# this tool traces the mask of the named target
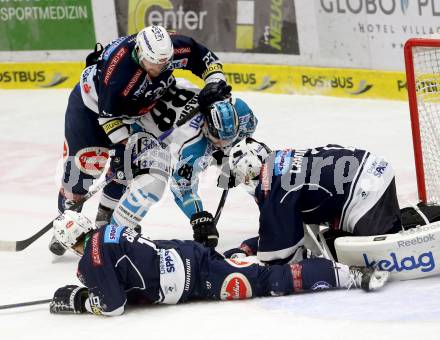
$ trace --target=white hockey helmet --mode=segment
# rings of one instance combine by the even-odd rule
[[[263,162],[271,152],[270,148],[263,143],[257,141],[252,138],[247,137],[232,147],[232,148],[229,154],[229,165],[231,173],[235,178],[236,184],[243,184],[249,186],[251,190],[255,190],[258,183],[260,173]]]
[[[57,218],[53,222],[55,238],[67,249],[69,249],[78,255],[81,255],[72,248],[84,235],[91,231],[95,229],[94,225],[87,217],[80,213],[71,210],[67,210]]]
[[[165,64],[168,66],[172,61],[174,50],[170,36],[166,29],[161,26],[153,25],[144,28],[137,34],[135,48],[140,62],[145,59],[147,61],[154,64]]]

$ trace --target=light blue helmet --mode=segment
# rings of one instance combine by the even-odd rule
[[[210,106],[206,116],[206,123],[205,136],[216,144],[216,142],[221,142],[222,145],[226,144],[230,144],[237,138],[239,130],[239,121],[237,112],[230,98],[224,100],[215,102]]]

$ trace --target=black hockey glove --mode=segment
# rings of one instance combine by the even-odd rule
[[[217,180],[217,187],[224,189],[228,189],[236,187],[238,183],[236,185],[235,176],[231,172],[229,168],[228,159],[229,161],[229,155],[225,154],[223,150],[217,150],[212,153],[213,161],[211,164],[215,164],[221,168],[221,172]]]
[[[207,83],[204,88],[200,92],[198,98],[198,102],[201,112],[206,113],[210,105],[217,101],[223,100],[229,97],[232,89],[232,87],[223,80],[219,80],[221,81]]]
[[[193,214],[190,221],[193,229],[193,236],[194,240],[208,247],[213,248],[217,247],[219,234],[213,221],[214,221],[212,214],[206,211],[202,211]]]
[[[408,229],[413,228],[419,225],[425,225],[426,223],[425,219],[421,216],[420,211],[430,223],[436,222],[440,220],[440,206],[432,204],[427,204],[423,202],[419,202],[417,205],[418,211],[413,207],[408,207],[401,209],[401,223],[404,229]]]
[[[58,289],[57,289],[50,304],[50,312],[55,313],[78,314],[86,312],[85,303],[88,296],[88,292],[87,288],[74,285],[67,285]]]
[[[235,177],[230,171],[229,174],[222,172],[219,176],[217,180],[217,187],[221,188],[222,189],[228,189],[235,188],[238,184],[236,181]]]
[[[212,154],[214,164],[213,162],[212,165],[222,166],[228,162],[229,156],[227,155],[225,155],[224,151],[219,149],[215,149]]]

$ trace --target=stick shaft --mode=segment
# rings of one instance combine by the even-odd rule
[[[0,240],[0,251],[6,251],[15,252],[23,250],[33,243],[53,227],[53,219],[47,225],[30,237],[24,240],[14,241],[10,241]],[[114,173],[106,177],[105,181],[96,186],[93,190],[90,191],[85,195],[78,201],[73,204],[70,208],[70,210],[74,210],[76,211],[89,199],[101,190],[115,178],[117,172],[115,171]],[[163,140],[167,137],[177,128],[183,125],[199,113],[199,107],[195,106],[192,111],[185,116],[180,119],[169,129],[164,132],[158,137],[159,141]]]
[[[4,305],[0,305],[0,310],[7,309],[23,307],[41,304],[45,304],[50,302],[53,300],[51,299],[46,299],[44,300],[38,300],[26,302],[17,303],[13,304]]]

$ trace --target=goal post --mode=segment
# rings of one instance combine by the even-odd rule
[[[407,40],[404,49],[408,94],[410,112],[417,181],[419,200],[429,203],[440,203],[440,39],[422,38],[415,38]]]

